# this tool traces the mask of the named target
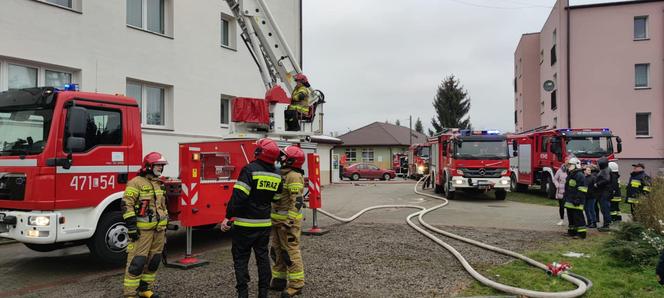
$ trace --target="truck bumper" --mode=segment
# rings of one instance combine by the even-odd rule
[[[57,234],[58,214],[54,212],[11,211],[4,210],[0,210],[0,237],[10,238],[24,243],[45,244],[56,243]]]
[[[482,190],[501,189],[509,191],[510,187],[510,177],[505,176],[498,178],[466,178],[462,176],[453,176],[451,180],[451,190],[462,189],[475,189]]]

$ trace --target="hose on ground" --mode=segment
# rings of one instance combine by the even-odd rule
[[[427,230],[467,243],[495,252],[522,260],[530,265],[546,271],[547,266],[524,255],[505,249],[486,244],[481,242],[460,236],[434,227],[424,221],[424,215],[450,204],[447,199],[434,195],[421,192],[417,190],[417,186],[428,176],[425,176],[416,183],[414,187],[414,192],[420,195],[438,200],[442,200],[444,202],[430,208],[414,205],[381,205],[368,207],[347,218],[343,218],[330,213],[322,209],[318,209],[319,212],[335,220],[345,223],[351,222],[368,211],[386,208],[406,208],[419,209],[420,211],[408,215],[406,219],[407,224],[420,233],[429,238],[446,249],[454,255],[468,273],[479,282],[494,289],[507,293],[532,297],[542,297],[546,298],[553,297],[559,298],[574,297],[579,297],[589,290],[592,286],[592,282],[588,279],[584,277],[570,272],[562,274],[561,278],[577,286],[574,290],[559,292],[549,292],[537,291],[515,287],[497,282],[485,277],[474,269],[463,256],[456,249],[439,238]],[[419,222],[425,229],[415,224],[411,219],[417,216]]]

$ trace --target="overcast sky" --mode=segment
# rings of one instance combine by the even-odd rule
[[[522,33],[539,32],[556,0],[333,0],[303,0],[303,15],[304,71],[308,76],[314,88],[322,90],[326,94],[325,117],[325,131],[343,133],[375,121],[398,120],[407,127],[409,114],[413,116],[413,126],[417,117],[422,119],[426,132],[434,115],[432,103],[437,87],[443,78],[452,74],[459,78],[471,97],[470,117],[474,128],[513,131],[513,54]],[[601,1],[571,0],[571,5],[614,1]]]

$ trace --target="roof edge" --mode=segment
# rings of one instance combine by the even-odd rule
[[[614,6],[633,5],[660,2],[664,2],[664,0],[634,0],[636,1],[632,1],[610,2],[601,3],[589,4],[579,5],[569,6],[565,8],[570,10],[574,9],[583,9],[588,8],[607,7]]]

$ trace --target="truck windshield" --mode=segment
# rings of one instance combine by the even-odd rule
[[[568,153],[573,154],[578,157],[600,157],[612,154],[613,153],[612,142],[610,137],[604,136],[591,136],[589,137],[571,137],[566,139],[566,149]]]
[[[498,141],[464,141],[461,143],[457,143],[455,158],[462,159],[508,159],[508,154],[507,143],[503,140]]]
[[[43,150],[49,133],[53,111],[52,109],[28,109],[26,110],[0,110],[0,156],[20,156],[40,154]]]
[[[418,150],[418,156],[424,158],[428,158],[430,154],[430,148],[428,147],[420,147]]]

